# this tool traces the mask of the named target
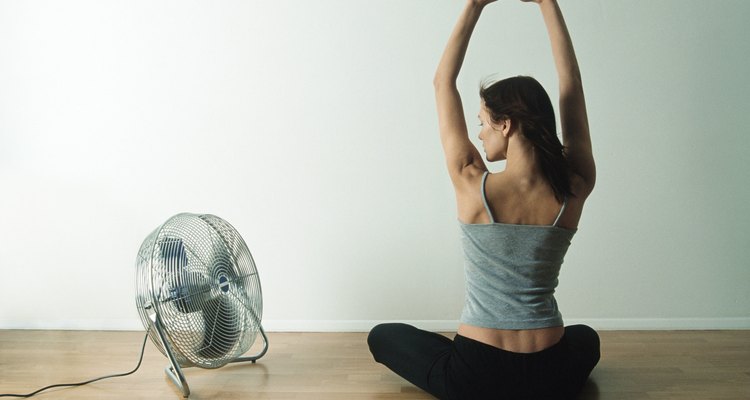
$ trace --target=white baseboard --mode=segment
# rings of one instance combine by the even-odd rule
[[[750,330],[750,318],[613,318],[609,319],[595,318],[571,318],[565,320],[566,325],[585,324],[599,330]],[[458,324],[458,320],[311,320],[264,320],[263,325],[265,330],[269,332],[367,332],[377,324],[391,322],[401,322],[410,324],[425,330],[451,332],[456,331]],[[135,331],[144,330],[138,319],[116,320],[6,320],[0,319],[0,329],[49,330],[114,330]]]
[[[81,319],[47,320],[40,319],[30,320],[6,320],[0,319],[0,329],[37,330],[69,330],[112,331],[135,331],[144,330],[142,323],[137,319]]]
[[[607,319],[594,318],[586,319],[572,319],[565,319],[565,325],[582,324],[588,325],[597,330],[745,330],[750,329],[750,318],[651,318]],[[425,330],[433,331],[454,332],[459,324],[459,320],[415,320],[393,321],[363,320],[336,320],[332,321],[318,320],[268,320],[263,323],[264,328],[270,332],[367,332],[377,324],[391,322],[403,322]]]
[[[445,331],[447,332],[456,331],[458,324],[457,320],[391,320],[389,321],[383,320],[278,320],[268,320],[263,322],[264,329],[270,332],[368,332],[375,326],[382,323],[399,322],[406,323],[417,327],[421,329],[432,331]]]
[[[565,319],[565,325],[582,324],[586,324],[598,330],[711,330],[746,330],[750,329],[750,318],[628,318],[618,319],[614,318],[610,319],[599,318],[583,319],[572,319]]]

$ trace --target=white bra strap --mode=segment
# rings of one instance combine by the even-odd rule
[[[557,226],[557,224],[558,222],[565,210],[567,205],[567,201],[568,199],[566,195],[564,198],[564,200],[562,206],[559,213],[552,226]]]

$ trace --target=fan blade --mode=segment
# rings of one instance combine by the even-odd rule
[[[229,353],[234,346],[239,340],[241,331],[237,323],[236,313],[233,308],[232,301],[224,296],[221,296],[208,301],[202,314],[205,328],[205,332],[203,342],[198,354],[205,357],[216,358],[223,357]],[[212,315],[209,310],[216,311]]]

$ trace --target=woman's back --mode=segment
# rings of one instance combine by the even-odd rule
[[[461,219],[463,233],[467,282],[467,299],[458,334],[514,353],[533,353],[549,348],[559,341],[564,332],[560,315],[553,295],[562,259],[575,231],[573,224],[580,218],[580,207],[570,207],[571,200],[565,197],[562,203],[558,202],[552,189],[543,177],[526,176],[523,180],[506,173],[491,174],[483,173],[475,189],[476,196],[464,195],[459,198],[459,210],[465,213],[466,219]],[[549,246],[553,246],[554,254],[550,255]]]
[[[564,197],[565,207],[563,214],[558,215],[564,203],[557,199],[552,188],[542,176],[532,177],[516,178],[505,172],[489,174],[485,188],[486,199],[495,222],[522,225],[552,225],[559,216],[556,226],[567,229],[577,229],[582,213],[584,203],[588,195],[580,178],[574,175],[571,178],[571,187],[572,195]],[[474,223],[482,223],[480,220]]]

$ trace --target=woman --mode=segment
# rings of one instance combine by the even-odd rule
[[[585,200],[594,188],[595,171],[580,73],[571,40],[556,0],[536,0],[548,30],[559,80],[563,145],[557,137],[553,107],[547,94],[537,81],[528,77],[509,78],[482,88],[479,115],[481,130],[479,134],[487,161],[507,160],[504,172],[490,174],[479,152],[470,142],[456,81],[474,28],[484,7],[496,0],[468,0],[447,44],[434,79],[441,139],[449,173],[455,189],[459,223],[462,233],[466,272],[466,301],[455,340],[403,324],[381,324],[371,330],[368,340],[374,358],[417,386],[441,399],[529,399],[570,398],[578,394],[599,359],[599,337],[593,329],[582,325],[565,327],[553,295],[562,261],[580,220]]]

